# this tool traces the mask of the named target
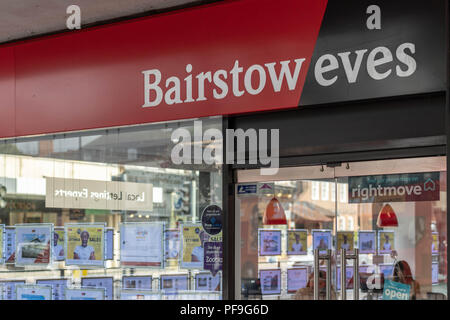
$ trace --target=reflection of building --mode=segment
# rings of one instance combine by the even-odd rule
[[[168,169],[156,169],[127,165],[120,166],[114,165],[106,165],[101,163],[74,161],[9,155],[0,158],[0,175],[6,182],[7,191],[6,200],[6,207],[0,210],[0,222],[6,224],[52,222],[56,225],[63,225],[68,222],[97,221],[106,221],[110,225],[117,228],[122,212],[114,212],[106,210],[90,209],[77,209],[45,208],[45,176],[51,176],[56,172],[71,172],[71,174],[61,176],[67,179],[82,179],[104,181],[123,181],[143,183],[151,183],[154,187],[153,195],[154,209],[150,212],[129,212],[127,219],[133,221],[139,221],[143,218],[164,219],[169,220],[172,212],[184,219],[190,214],[196,196],[196,181],[199,177],[191,171]],[[172,208],[172,195],[179,190],[184,190],[185,194],[183,211]],[[23,175],[16,176],[14,171],[5,171],[5,168],[14,168]]]
[[[336,206],[338,211],[337,224],[337,230],[344,231],[353,231],[354,228],[358,221],[358,217],[353,208],[348,203],[348,188],[346,182],[320,181],[311,181],[305,180],[297,183],[301,183],[303,192],[298,194],[294,207],[299,209],[293,211],[297,213],[296,225],[302,226],[303,224],[306,228],[317,229],[333,229],[333,223],[335,216],[335,212]]]
[[[213,202],[220,206],[222,202],[222,188],[221,167],[217,165],[173,165],[170,160],[170,150],[174,147],[170,137],[173,129],[182,126],[192,131],[191,121],[174,123],[169,125],[146,125],[126,132],[117,130],[113,135],[110,131],[76,134],[76,138],[63,135],[40,137],[31,141],[9,141],[0,146],[0,183],[6,187],[6,208],[0,208],[0,224],[4,224],[8,227],[23,223],[51,223],[55,226],[64,226],[69,223],[79,223],[100,222],[114,228],[116,232],[111,242],[113,250],[112,258],[105,261],[105,268],[91,271],[92,275],[108,275],[120,279],[124,270],[120,265],[120,236],[117,232],[120,222],[164,222],[167,228],[177,228],[180,223],[198,221],[203,207]],[[81,196],[77,192],[79,206],[72,206],[65,198],[60,206],[46,205],[47,196],[57,190],[63,190],[65,194],[72,191],[71,186],[82,189],[86,185],[102,188],[103,182],[112,182],[107,184],[124,188],[132,184],[152,185],[152,209],[126,210],[126,207],[113,211],[101,202],[112,193],[100,189],[98,193],[103,196],[96,203],[94,209],[82,202]],[[8,254],[8,264],[0,267],[0,273],[12,279],[21,279],[24,273],[16,272],[14,261],[14,229],[7,228],[5,250]],[[65,269],[65,261],[54,261],[51,269],[33,270],[29,275],[31,279],[41,279],[58,278]],[[172,259],[163,269],[140,268],[136,275],[148,276],[150,274],[156,278],[168,271],[180,270],[176,259]],[[34,242],[23,247],[22,255],[32,258],[42,251]],[[221,128],[221,119],[209,119],[204,122],[204,128]],[[60,183],[59,189],[52,190],[46,178],[58,178],[51,181]],[[123,189],[119,193],[140,195],[140,193]],[[176,285],[186,287],[187,281],[178,281]]]

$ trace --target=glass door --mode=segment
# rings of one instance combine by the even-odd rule
[[[447,290],[446,225],[446,178],[445,157],[426,158],[344,163],[336,167],[317,166],[311,167],[282,168],[276,176],[259,176],[259,170],[244,170],[238,172],[238,183],[236,187],[236,232],[238,245],[236,249],[236,283],[241,289],[238,299],[296,299],[300,300],[327,299],[383,299],[384,289],[397,284],[409,286],[408,299],[446,299]],[[314,280],[314,270],[318,264],[318,277]],[[342,260],[342,248],[348,259]],[[315,254],[315,250],[319,250],[319,260]]]
[[[259,176],[259,170],[238,171],[238,182],[236,189],[236,211],[239,222],[236,227],[240,229],[238,242],[241,245],[237,248],[236,271],[241,290],[239,299],[314,299],[314,249],[320,248],[322,257],[328,250],[335,251],[333,241],[336,218],[336,208],[333,200],[335,181],[333,168],[316,166],[314,167],[283,168],[268,181],[266,176]],[[326,296],[326,283],[327,263],[333,264],[335,259],[318,261],[320,273],[319,284],[319,294],[322,299]],[[331,289],[330,298],[336,299],[336,292]]]
[[[359,251],[359,299],[376,300],[397,298],[422,299],[447,299],[447,256],[446,168],[445,157],[373,161],[345,164],[335,168],[337,199],[336,248],[339,252],[348,238]],[[353,261],[349,260],[346,268],[347,278],[347,299],[353,299]],[[394,287],[405,287],[403,297]],[[385,295],[391,292],[391,297]]]

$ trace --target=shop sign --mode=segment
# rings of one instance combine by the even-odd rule
[[[113,181],[104,181],[52,178],[46,177],[46,196],[45,203],[46,207],[59,208],[82,209],[126,210],[133,210],[152,211],[153,207],[153,200],[152,185],[150,184]]]
[[[258,193],[261,194],[268,194],[273,195],[275,191],[275,184],[273,183],[258,183]]]
[[[257,191],[257,185],[255,184],[248,184],[244,185],[238,185],[237,188],[237,193],[239,196],[248,195],[256,195]]]
[[[274,6],[273,0],[246,0],[221,2],[131,20],[7,45],[0,48],[0,105],[4,108],[0,122],[0,137],[11,135],[21,136],[33,134],[127,125],[288,108],[297,107],[327,2],[326,0],[287,0],[280,6]]]
[[[218,271],[222,270],[223,260],[223,247],[222,242],[205,242],[204,247],[204,269],[210,271],[214,277]]]
[[[432,201],[436,201],[440,199],[440,172],[430,172],[428,173],[414,173],[402,174],[382,175],[368,176],[348,177],[348,195],[349,203],[399,202]]]
[[[409,285],[385,279],[387,280],[384,281],[383,300],[409,300],[410,296],[410,287]]]

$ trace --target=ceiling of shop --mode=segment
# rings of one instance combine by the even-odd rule
[[[67,30],[66,25],[66,20],[69,15],[66,12],[67,7],[74,4],[79,6],[81,10],[81,27],[104,22],[119,18],[144,14],[186,6],[206,3],[213,1],[203,0],[75,0],[2,0],[0,3],[0,43],[31,37],[44,34]]]

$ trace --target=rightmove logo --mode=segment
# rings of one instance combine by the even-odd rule
[[[379,185],[375,187],[371,185],[369,187],[365,187],[361,188],[359,184],[357,188],[352,189],[352,197],[359,197],[363,200],[367,200],[371,197],[395,196],[414,195],[418,196],[422,195],[423,190],[420,185],[402,186],[383,186]]]
[[[278,173],[279,167],[279,129],[257,129],[250,128],[245,131],[242,129],[226,129],[226,141],[225,164],[242,164],[261,165],[261,175],[274,175]],[[189,128],[178,128],[173,131],[171,135],[171,140],[175,144],[171,152],[171,159],[174,164],[179,165],[201,164],[214,165],[220,165],[224,164],[223,153],[223,135],[221,130],[214,128],[209,128],[203,132],[202,120],[194,121],[193,137]]]
[[[353,176],[348,178],[348,198],[350,203],[371,202],[388,202],[393,201],[397,202],[412,201],[436,201],[440,199],[440,172],[420,172],[418,173],[408,173],[385,175]]]

